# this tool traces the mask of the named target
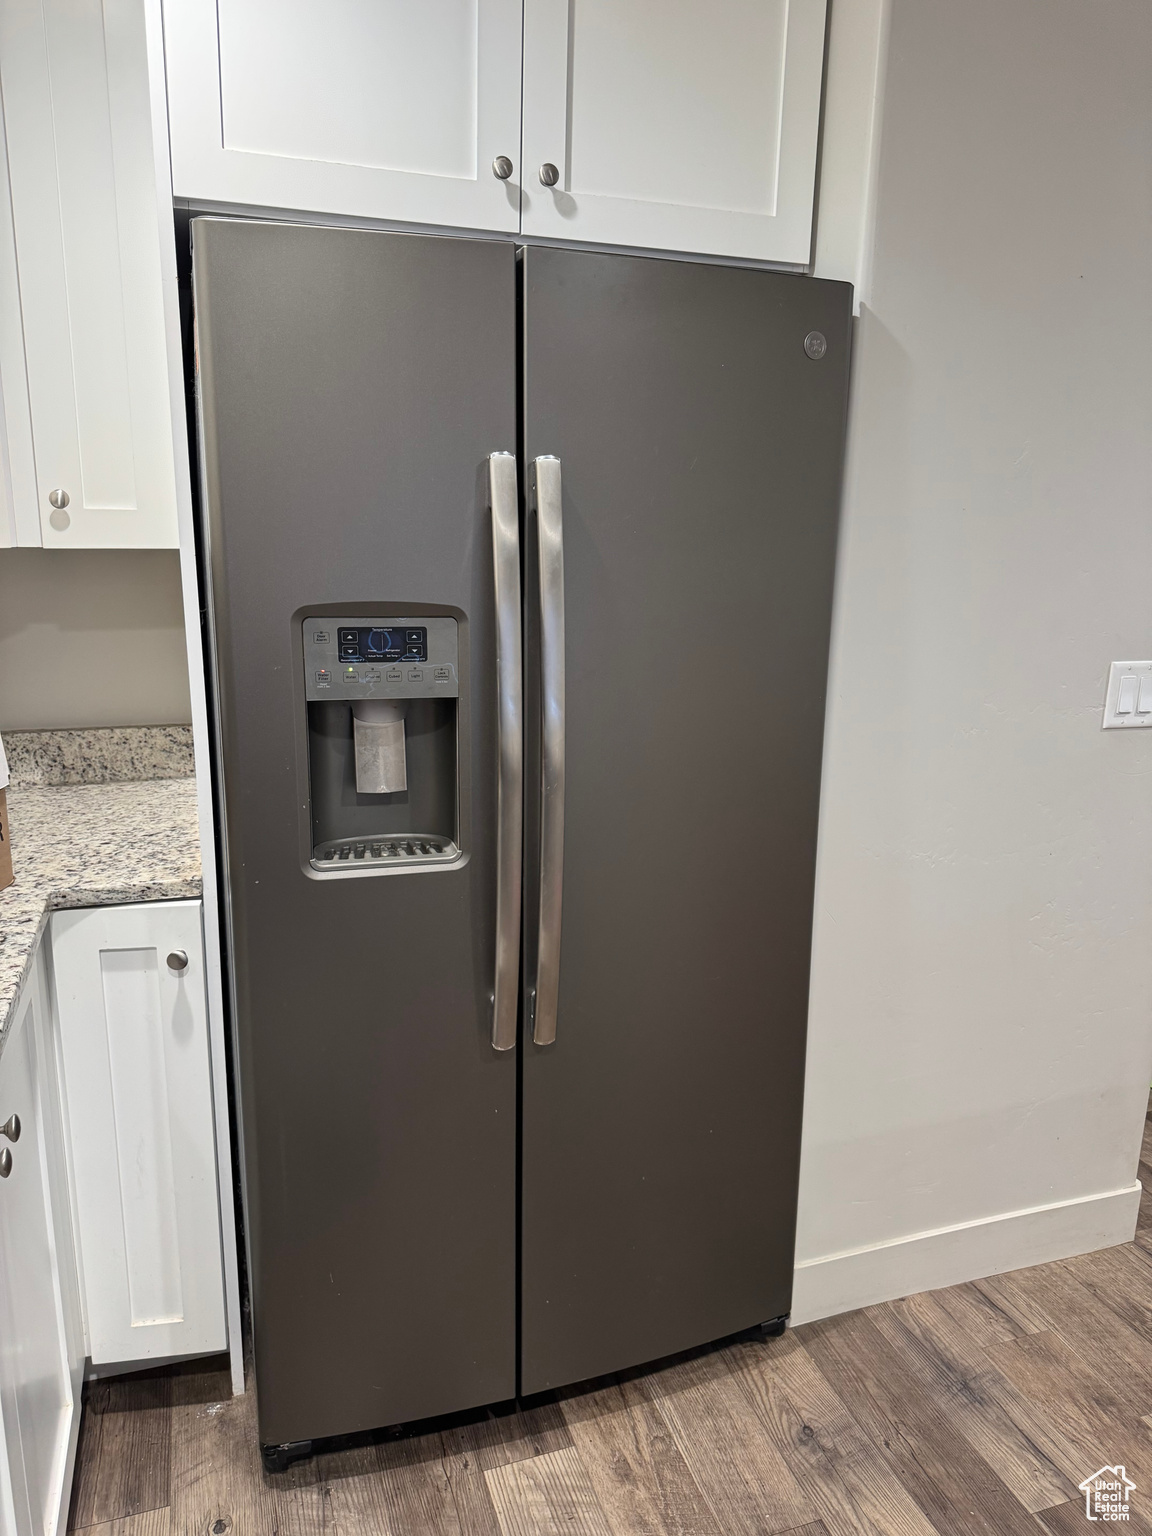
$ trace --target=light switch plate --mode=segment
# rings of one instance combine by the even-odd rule
[[[1111,663],[1102,724],[1103,729],[1144,727],[1152,727],[1152,661],[1121,661]]]

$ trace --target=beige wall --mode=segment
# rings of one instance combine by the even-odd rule
[[[858,323],[824,782],[799,1233],[798,1314],[809,1316],[1046,1256],[1043,1244],[1090,1247],[1116,1238],[1129,1212],[1152,1049],[1152,732],[1100,732],[1109,660],[1152,657],[1152,7],[1139,0],[893,0],[883,108],[871,301]],[[996,1241],[963,1224],[994,1224]]]
[[[180,586],[178,551],[73,551],[0,549],[0,730],[184,722],[191,720]]]

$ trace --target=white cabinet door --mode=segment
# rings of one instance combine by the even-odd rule
[[[52,922],[53,967],[63,1059],[67,1125],[89,1355],[95,1364],[123,1363],[225,1349],[226,1339],[202,941],[199,901],[98,908],[57,913]]]
[[[53,1536],[65,1526],[79,1417],[79,1395],[82,1367],[66,1190],[61,1186],[56,1089],[41,959],[25,984],[0,1057],[0,1124],[18,1116],[19,1139],[0,1138],[7,1174],[0,1179],[0,1409],[6,1477],[0,1475],[0,1513],[16,1536]]]
[[[826,0],[525,0],[523,130],[523,231],[528,234],[802,264],[809,261],[824,40]],[[551,190],[540,183],[539,170],[545,163],[554,166],[559,176]]]
[[[520,124],[521,0],[276,0],[166,0],[165,35],[174,194],[192,200],[316,211],[428,224],[515,231],[519,223],[519,167],[504,181],[491,168],[498,155],[517,162]]]
[[[36,505],[43,545],[51,547],[166,547],[178,544],[156,190],[143,7],[118,0],[7,0],[0,8],[0,73],[35,467]]]
[[[0,114],[0,547],[41,545],[40,525],[27,386],[27,378],[15,243],[2,114]]]

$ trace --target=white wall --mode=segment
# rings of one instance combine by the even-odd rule
[[[0,730],[119,725],[187,723],[191,719],[178,550],[141,551],[0,549]]]
[[[796,1290],[796,1320],[1130,1237],[1139,1138],[1152,1060],[1152,733],[1101,733],[1100,714],[1109,660],[1152,657],[1152,88],[1152,7],[1130,0],[892,0],[882,119],[870,301],[858,324],[824,786]]]

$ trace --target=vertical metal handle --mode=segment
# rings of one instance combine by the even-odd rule
[[[492,1048],[503,1052],[516,1044],[520,941],[522,863],[523,770],[521,611],[517,474],[515,455],[504,452],[488,456],[495,600],[498,715],[498,778],[496,942],[492,1032]]]
[[[539,559],[542,713],[541,841],[538,952],[534,1000],[533,1041],[540,1046],[550,1044],[556,1039],[562,917],[565,789],[565,635],[561,460],[552,456],[537,457],[533,463]]]

